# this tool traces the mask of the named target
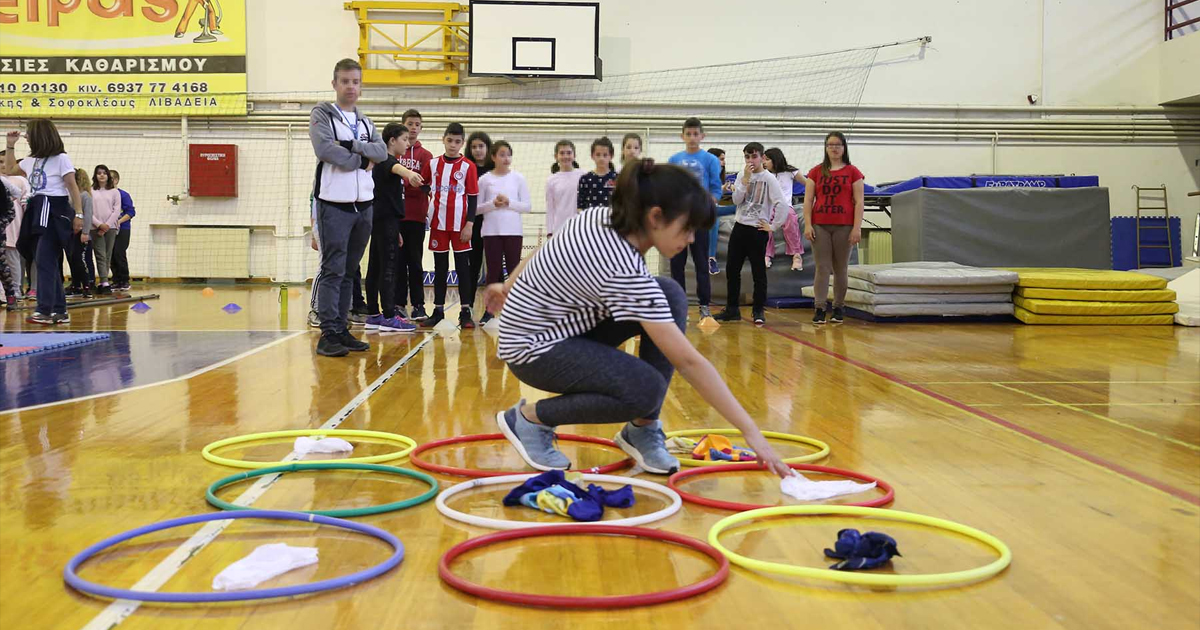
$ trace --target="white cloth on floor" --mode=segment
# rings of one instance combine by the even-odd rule
[[[239,590],[250,589],[265,581],[295,569],[318,563],[318,548],[292,547],[284,543],[273,543],[259,546],[247,556],[230,565],[214,577],[212,585],[214,590]]]
[[[339,438],[328,437],[317,439],[305,436],[301,436],[296,439],[293,450],[298,455],[302,456],[312,453],[335,453],[352,452],[353,446],[348,442]]]
[[[796,499],[810,501],[863,492],[877,487],[874,482],[863,484],[852,481],[813,481],[794,471],[792,475],[781,480],[781,491],[785,494]]]

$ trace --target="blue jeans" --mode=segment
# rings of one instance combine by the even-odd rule
[[[719,218],[723,216],[728,216],[736,214],[736,206],[727,206],[717,205],[717,220],[711,229],[710,234],[708,252],[709,258],[715,258],[717,253],[717,247],[719,239],[719,227],[720,223]]]

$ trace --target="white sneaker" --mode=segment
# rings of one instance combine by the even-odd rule
[[[802,255],[798,254],[793,256],[793,260],[791,270],[796,271],[801,271],[805,268],[803,266]]]
[[[772,266],[773,261],[772,257],[769,256],[765,258],[765,262],[766,268],[771,268]]]

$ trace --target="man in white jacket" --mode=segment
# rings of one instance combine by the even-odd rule
[[[317,353],[326,356],[345,356],[350,351],[366,351],[370,346],[350,334],[348,324],[354,272],[362,258],[371,234],[374,187],[371,170],[374,164],[386,160],[387,152],[380,134],[371,121],[356,108],[361,89],[362,67],[353,59],[343,59],[335,65],[332,84],[337,96],[336,103],[320,103],[310,114],[310,138],[318,160],[313,193],[320,240],[321,282],[317,289],[317,308],[321,323],[322,336],[317,346]]]

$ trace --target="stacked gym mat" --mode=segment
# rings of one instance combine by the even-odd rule
[[[846,305],[852,316],[879,321],[891,321],[895,318],[903,318],[907,321],[947,317],[1007,316],[1012,314],[1012,291],[1018,275],[1011,271],[970,267],[949,262],[909,262],[877,265],[850,265]],[[802,289],[803,296],[814,297],[812,286]]]
[[[1015,317],[1027,324],[1105,325],[1171,325],[1179,308],[1175,302],[1176,293],[1168,288],[1165,279],[1138,273],[1119,271],[1051,268],[1013,268],[1019,277],[1013,299]]]

